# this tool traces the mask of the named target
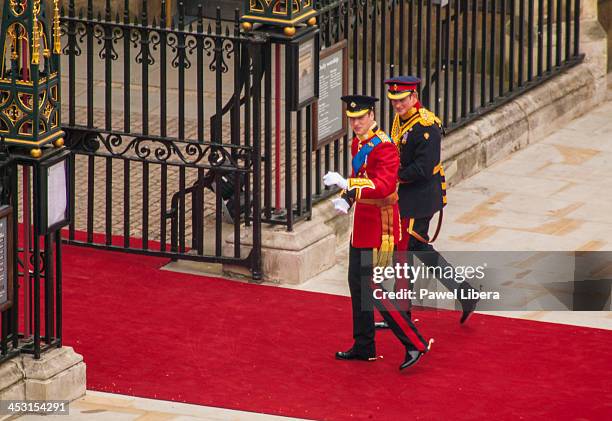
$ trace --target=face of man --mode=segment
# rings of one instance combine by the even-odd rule
[[[349,118],[350,125],[354,133],[358,136],[363,136],[367,134],[369,129],[371,128],[374,123],[374,112],[371,111],[366,114],[360,117],[354,118]]]
[[[395,113],[402,117],[406,115],[416,104],[418,100],[416,93],[411,93],[410,95],[400,100],[391,100],[392,107],[394,108]]]

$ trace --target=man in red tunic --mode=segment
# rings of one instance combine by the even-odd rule
[[[348,351],[336,353],[336,358],[343,360],[376,360],[375,338],[373,307],[377,308],[394,333],[405,347],[406,355],[400,370],[415,364],[428,349],[430,345],[419,333],[407,314],[396,301],[385,297],[381,292],[382,288],[373,281],[373,267],[390,265],[393,251],[400,238],[397,186],[399,163],[398,151],[391,139],[376,126],[374,110],[376,98],[358,95],[341,97],[347,105],[347,115],[355,135],[351,145],[352,159],[352,173],[350,178],[346,179],[336,172],[328,172],[323,179],[327,186],[338,185],[343,191],[341,197],[332,200],[338,212],[346,214],[354,204],[355,212],[350,246],[348,278],[352,303],[354,344]]]

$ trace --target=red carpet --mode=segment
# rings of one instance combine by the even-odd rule
[[[83,355],[87,364],[88,389],[311,419],[433,420],[502,419],[606,420],[612,412],[611,385],[612,331],[475,315],[466,327],[459,326],[457,312],[422,311],[417,313],[424,335],[436,337],[433,349],[418,365],[400,373],[397,368],[404,354],[390,331],[378,332],[378,352],[385,358],[374,363],[334,361],[333,353],[351,345],[351,322],[349,298],[177,274],[158,270],[165,260],[66,246],[64,267],[65,343]]]

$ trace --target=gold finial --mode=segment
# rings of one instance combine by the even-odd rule
[[[285,27],[283,30],[284,34],[289,37],[290,37],[294,36],[296,32],[296,28],[294,27]]]
[[[253,26],[252,23],[248,22],[243,22],[242,25],[243,30],[248,32],[249,31],[251,30]]]
[[[53,30],[54,46],[53,51],[56,55],[61,53],[61,33],[60,28],[59,5],[59,0],[54,0],[54,9],[53,26]]]
[[[53,142],[53,145],[57,148],[59,148],[63,146],[64,144],[64,140],[63,138],[59,138]]]
[[[38,148],[35,148],[30,150],[30,155],[34,158],[40,158],[42,155],[42,150]]]
[[[40,62],[40,56],[39,52],[40,46],[40,32],[39,26],[38,15],[40,11],[40,0],[35,0],[33,6],[33,10],[32,45],[32,54],[31,63],[37,66]]]
[[[311,26],[315,26],[317,23],[317,18],[315,17],[311,17],[307,22],[308,25]]]

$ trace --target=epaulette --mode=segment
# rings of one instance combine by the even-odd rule
[[[393,143],[393,142],[389,136],[382,130],[378,130],[376,134],[380,139],[382,143],[384,143],[388,142]]]
[[[419,110],[420,120],[420,124],[424,126],[431,126],[434,124],[438,124],[436,125],[441,126],[441,120],[432,112],[423,107],[422,106]]]
[[[441,128],[441,120],[432,112],[420,106],[419,110],[410,116],[406,122],[400,123],[400,117],[397,115],[395,116],[391,132],[391,137],[398,148],[402,142],[402,139],[407,132],[411,131],[413,127],[419,124],[424,127],[427,127],[436,124]]]

